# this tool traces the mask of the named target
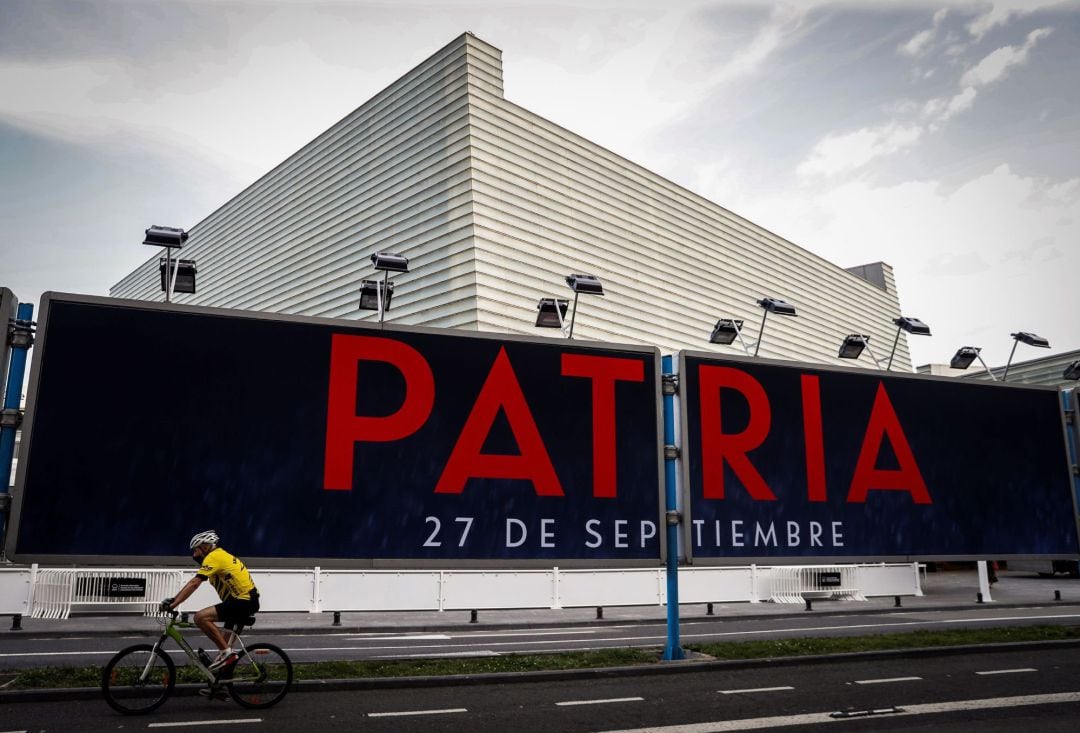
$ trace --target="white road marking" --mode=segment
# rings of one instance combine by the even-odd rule
[[[556,706],[572,706],[585,705],[604,704],[628,702],[645,701],[643,697],[627,697],[623,698],[603,699],[584,700],[564,701],[555,703]]]
[[[888,678],[864,680],[858,680],[853,683],[859,685],[882,684],[911,681],[921,681],[923,678],[916,676],[911,676],[909,677]]]
[[[828,711],[808,714],[719,721],[611,731],[605,733],[725,733],[731,731],[756,730],[810,724],[849,723],[851,719],[834,719]],[[897,706],[901,711],[881,716],[885,718],[908,717],[925,714],[944,713],[1014,707],[1080,702],[1080,692],[954,701],[948,702]]]
[[[451,636],[444,634],[430,634],[429,635],[397,636],[380,637],[378,641],[402,641],[425,640],[450,640]],[[366,639],[358,638],[347,638],[346,641],[363,641]]]
[[[407,716],[430,715],[445,714],[464,713],[468,710],[464,708],[458,708],[454,709],[439,709],[411,711],[388,712],[376,713],[368,713],[367,717],[396,717]]]
[[[0,658],[13,657],[59,656],[97,655],[111,655],[116,653],[115,649],[114,651],[81,651],[59,652],[35,652],[13,653],[4,653],[0,654]]]
[[[732,694],[755,693],[763,692],[786,691],[794,690],[794,687],[788,686],[778,686],[776,687],[752,688],[745,689],[719,690],[718,693],[727,695]]]
[[[500,652],[488,650],[478,650],[474,651],[466,651],[446,653],[445,654],[434,652],[414,654],[377,655],[369,658],[374,659],[393,659],[416,658],[429,658],[435,656],[439,658],[461,658],[484,657],[494,657],[501,656]]]
[[[989,670],[990,671],[976,671],[975,674],[980,675],[1016,674],[1017,673],[1031,673],[1039,671],[1034,668],[1017,668],[1015,669]]]
[[[4,731],[0,733],[27,733],[27,730],[24,729],[22,730]]]
[[[159,728],[214,725],[240,724],[261,723],[262,719],[256,718],[251,719],[226,719],[212,720],[171,722],[152,723],[148,724],[148,728]]]

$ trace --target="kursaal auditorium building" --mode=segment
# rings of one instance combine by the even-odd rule
[[[719,319],[741,320],[745,342],[752,348],[765,311],[758,301],[776,297],[796,307],[797,317],[770,317],[758,354],[764,357],[839,364],[838,348],[848,334],[866,335],[879,360],[887,356],[897,332],[898,296],[891,268],[881,262],[843,269],[702,197],[505,99],[500,50],[466,32],[397,80],[189,230],[190,237],[179,255],[197,262],[197,293],[174,295],[178,303],[347,319],[378,319],[375,311],[358,309],[361,280],[377,278],[370,255],[389,251],[407,257],[409,272],[395,274],[386,324],[420,325],[534,336],[558,333],[535,328],[539,299],[573,297],[565,278],[574,273],[592,274],[602,282],[603,297],[581,295],[573,335],[577,339],[658,346],[665,354],[690,349],[743,354],[742,344],[710,345],[710,336]],[[110,289],[114,297],[157,300],[162,296],[156,255]],[[911,371],[906,335],[901,334],[892,368]],[[866,354],[857,364],[874,368]]]

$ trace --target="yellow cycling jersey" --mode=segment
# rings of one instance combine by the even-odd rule
[[[214,549],[204,557],[197,575],[210,581],[222,601],[232,598],[248,601],[255,586],[250,574],[244,564],[238,558],[219,547]]]

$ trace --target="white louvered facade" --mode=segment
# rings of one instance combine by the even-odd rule
[[[770,317],[760,355],[851,366],[835,356],[846,333],[867,334],[879,359],[887,356],[896,332],[891,320],[899,315],[897,291],[887,264],[856,268],[878,284],[822,259],[739,216],[504,99],[500,50],[465,33],[356,110],[193,228],[182,256],[198,261],[198,294],[176,296],[176,302],[306,315],[373,319],[373,312],[357,310],[359,281],[374,276],[369,257],[376,250],[398,251],[409,258],[411,272],[394,276],[396,287],[387,322],[549,336],[533,326],[539,297],[571,297],[563,277],[572,272],[595,274],[604,282],[605,297],[581,297],[575,338],[655,345],[666,351],[709,348],[707,338],[718,317],[744,318],[747,341],[755,337],[762,313],[755,301],[764,296],[779,297],[798,306],[798,318]],[[116,297],[161,300],[156,255],[111,288]],[[910,370],[907,345],[902,335],[893,366]],[[737,341],[716,351],[742,353]],[[867,355],[857,364],[873,367]]]

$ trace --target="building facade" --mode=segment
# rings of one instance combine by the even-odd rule
[[[410,273],[395,275],[395,291],[386,322],[546,336],[534,327],[538,298],[571,296],[563,278],[570,273],[591,273],[603,281],[605,297],[582,296],[574,337],[599,341],[656,345],[668,353],[684,348],[741,354],[740,345],[714,346],[707,341],[717,318],[743,319],[747,341],[754,339],[763,314],[756,301],[770,295],[797,306],[797,318],[770,317],[760,356],[839,364],[836,354],[845,334],[867,334],[879,359],[889,355],[900,305],[891,269],[880,262],[845,270],[729,211],[503,98],[501,51],[467,32],[445,46],[193,227],[182,256],[198,262],[198,293],[175,297],[181,303],[351,319],[375,319],[371,311],[357,311],[361,279],[375,276],[369,257],[378,250],[401,253],[410,259]],[[118,282],[109,292],[116,297],[161,300],[157,255]],[[899,340],[893,369],[911,370],[905,333]],[[867,355],[857,365],[874,367]]]

